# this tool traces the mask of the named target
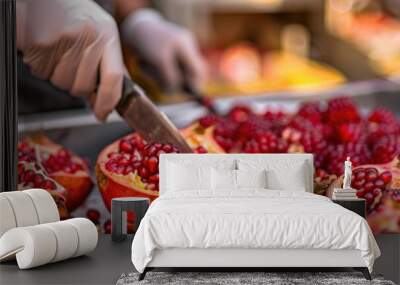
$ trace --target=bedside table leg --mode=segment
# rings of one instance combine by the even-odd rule
[[[146,267],[143,272],[139,274],[138,281],[142,281],[145,277],[148,270]]]
[[[356,269],[354,270],[360,271],[362,272],[366,280],[372,280],[371,276],[367,267],[357,267],[353,269]]]

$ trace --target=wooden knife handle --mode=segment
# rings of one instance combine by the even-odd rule
[[[136,96],[139,96],[141,91],[139,87],[130,79],[128,77],[124,76],[123,81],[123,85],[122,94],[120,99],[116,107],[116,109],[121,116],[125,111],[128,106],[131,99]]]

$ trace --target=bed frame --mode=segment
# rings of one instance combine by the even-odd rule
[[[159,249],[154,252],[154,256],[145,269],[139,276],[139,280],[143,280],[148,271],[158,268],[205,268],[203,269],[229,268],[235,271],[245,271],[250,269],[283,268],[290,270],[290,268],[308,268],[311,270],[317,268],[352,268],[362,272],[367,281],[372,279],[359,250],[301,249],[265,249],[233,248],[209,248],[205,249],[189,248],[170,248],[168,249]],[[259,154],[255,155],[243,154],[207,154],[203,155],[195,154],[170,154],[166,155],[162,154],[160,157],[160,195],[166,192],[167,168],[167,161],[179,161],[186,160],[197,163],[211,163],[223,159],[229,159],[234,160],[240,158],[274,161],[275,160],[304,160],[309,167],[308,173],[305,173],[308,183],[306,191],[313,193],[313,156],[310,154]]]
[[[139,276],[139,280],[143,280],[147,272],[157,268],[230,268],[236,271],[246,271],[246,269],[279,268],[287,268],[289,272],[291,268],[328,268],[341,268],[346,267],[361,271],[367,280],[372,279],[359,250],[339,250],[317,249],[236,249],[238,248],[214,249],[172,248],[170,249],[156,250],[152,260],[145,269]]]

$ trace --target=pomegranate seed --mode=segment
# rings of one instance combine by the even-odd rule
[[[141,177],[143,178],[147,178],[149,174],[148,171],[145,167],[140,167],[138,172]]]
[[[219,117],[218,117],[214,115],[208,115],[204,117],[200,119],[199,118],[199,123],[203,128],[207,128],[211,126],[216,124],[219,120]]]
[[[99,221],[100,217],[100,212],[98,210],[94,209],[88,209],[88,211],[86,213],[86,217],[90,220],[95,223]]]
[[[371,205],[374,199],[374,197],[372,193],[369,192],[365,194],[364,197],[366,199],[366,203],[369,205],[370,203]]]
[[[105,234],[111,234],[111,227],[112,229],[111,221],[109,218],[104,224],[103,226]]]
[[[228,116],[229,119],[235,122],[243,122],[248,120],[249,116],[253,114],[252,110],[247,106],[243,105],[239,106],[239,105],[234,107],[229,111]]]
[[[150,173],[156,173],[158,170],[158,159],[155,157],[150,157],[147,161],[147,167]]]
[[[200,146],[196,148],[195,151],[197,153],[202,154],[207,153],[207,150],[202,146]]]
[[[154,183],[158,183],[159,181],[159,176],[160,175],[156,174],[149,177],[149,182]]]
[[[134,168],[130,165],[129,165],[125,167],[123,173],[123,175],[127,175],[132,172],[133,172]]]
[[[378,186],[374,185],[374,183],[370,181],[369,180],[366,184],[365,182],[364,189],[367,191],[371,191],[375,188],[373,187],[377,187]]]
[[[358,180],[354,182],[353,185],[354,188],[359,189],[362,187],[363,187],[363,186],[365,182],[365,180]]]
[[[55,190],[57,188],[55,183],[53,181],[49,180],[46,180],[42,183],[41,188],[48,190]]]
[[[131,153],[133,150],[133,148],[131,144],[128,140],[121,140],[119,144],[119,147],[120,151],[128,153]]]
[[[129,160],[124,157],[121,157],[117,162],[118,165],[121,166],[125,166],[129,164]]]
[[[167,144],[166,144],[162,147],[163,151],[165,151],[166,153],[170,153],[173,149],[171,145]]]
[[[376,171],[367,171],[366,176],[366,181],[375,181],[373,180],[377,179],[378,175]]]
[[[33,181],[35,174],[36,173],[32,170],[28,170],[24,172],[22,179],[22,181],[26,183],[29,182]]]
[[[374,183],[376,188],[378,188],[383,189],[385,185],[384,181],[380,179],[376,179]]]
[[[35,174],[33,180],[34,186],[39,188],[42,184],[44,180],[43,176],[40,174]]]
[[[382,179],[385,184],[386,184],[390,183],[392,179],[392,175],[390,171],[385,171],[381,173],[379,177],[381,178],[379,179]]]

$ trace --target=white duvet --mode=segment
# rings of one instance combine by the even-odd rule
[[[249,189],[249,191],[221,192],[218,197],[204,193],[200,194],[196,191],[185,191],[166,194],[154,201],[142,221],[135,235],[132,246],[132,261],[136,269],[141,273],[152,258],[155,249],[176,248],[271,248],[278,249],[283,248],[298,249],[359,249],[367,267],[372,271],[374,260],[380,255],[380,251],[365,219],[354,213],[334,203],[327,197],[304,192]]]

